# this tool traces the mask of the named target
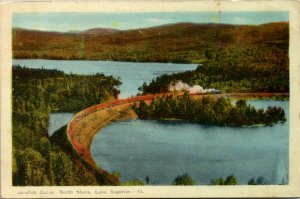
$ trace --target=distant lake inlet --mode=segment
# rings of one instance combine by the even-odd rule
[[[109,76],[111,75],[117,78],[119,77],[122,83],[119,88],[121,92],[119,97],[124,98],[129,97],[138,93],[138,88],[145,82],[149,83],[153,79],[160,75],[165,74],[170,74],[184,71],[193,70],[197,68],[197,64],[188,64],[154,63],[142,63],[126,62],[104,61],[96,61],[78,60],[74,61],[70,60],[55,60],[33,59],[14,59],[12,64],[16,65],[25,66],[29,68],[36,68],[55,69],[60,70],[66,73],[81,74],[91,74],[102,73]]]

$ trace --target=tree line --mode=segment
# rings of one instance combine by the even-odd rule
[[[191,177],[188,173],[183,173],[185,174],[179,175],[173,180],[172,185],[182,185],[186,186],[197,185],[197,184],[196,180]],[[221,178],[214,179],[210,181],[210,185],[239,185],[238,179],[233,175],[230,175],[225,178],[219,177]],[[123,186],[140,186],[149,185],[153,184],[149,176],[146,176],[145,180],[137,179],[130,180],[122,183]],[[252,178],[246,183],[249,185],[270,185],[271,183],[269,180],[262,176],[258,176],[260,177]],[[283,179],[281,185],[282,183],[282,185],[287,183],[285,179]]]
[[[256,110],[255,107],[248,105],[245,100],[239,99],[234,106],[229,98],[220,98],[216,99],[209,97],[204,97],[200,100],[196,100],[186,94],[181,97],[168,96],[168,97],[153,100],[149,106],[146,102],[142,101],[139,105],[135,104],[133,108],[141,120],[142,119],[154,119],[158,120],[173,119],[178,119],[203,124],[229,126],[248,126],[261,124],[266,125],[271,125],[278,122],[285,122],[286,120],[283,108],[274,106],[275,107],[269,107],[265,110],[261,109]]]
[[[93,168],[78,156],[67,139],[65,127],[61,129],[49,139],[47,131],[50,112],[76,112],[88,107],[105,101],[116,96],[119,92],[116,88],[121,82],[111,76],[104,76],[103,74],[87,75],[69,75],[57,70],[35,69],[31,69],[19,66],[13,66],[12,73],[12,85],[13,89],[12,94],[12,109],[13,115],[12,119],[13,161],[13,185],[20,186],[73,185],[115,185],[119,184],[119,179],[103,170]]]
[[[211,185],[237,185],[239,184],[237,178],[233,175],[229,175],[224,179],[221,177],[217,179],[211,180]],[[196,185],[196,182],[190,175],[186,174],[185,174],[177,176],[174,180],[173,185]],[[247,184],[250,185],[267,185],[271,184],[265,177],[259,176],[260,177],[250,179]]]
[[[46,59],[71,60],[107,60],[120,61],[143,62],[201,63],[208,57],[213,58],[217,53],[206,52],[207,49],[217,50],[220,48],[258,48],[267,47],[267,49],[276,48],[282,48],[287,55],[289,42],[289,25],[286,21],[280,23],[275,23],[256,25],[205,24],[187,23],[170,24],[163,26],[152,27],[141,29],[108,32],[104,34],[100,32],[92,34],[88,34],[84,32],[78,33],[59,33],[38,31],[14,28],[12,31],[13,49],[13,54],[14,58],[18,58],[35,59],[39,58]]]
[[[180,80],[190,85],[200,85],[205,88],[215,88],[220,90],[224,93],[237,92],[289,92],[289,61],[287,48],[272,47],[268,46],[248,47],[243,47],[236,46],[231,48],[207,48],[205,51],[205,60],[202,64],[198,66],[196,70],[160,76],[153,80],[148,84],[144,83],[140,88],[143,94],[150,93],[158,93],[168,91],[170,84]]]

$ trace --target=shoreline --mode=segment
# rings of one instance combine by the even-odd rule
[[[90,108],[85,109],[76,114],[68,124],[67,132],[68,138],[73,147],[78,154],[87,162],[94,167],[98,167],[93,158],[90,151],[92,142],[94,137],[97,133],[101,133],[101,129],[106,126],[112,122],[125,121],[138,118],[135,112],[130,107],[135,103],[131,102],[131,103],[120,104],[103,109],[87,115],[80,119],[72,129],[73,134],[71,136],[70,133],[71,123],[80,115]],[[201,99],[204,97],[212,97],[216,98],[225,97],[229,97],[235,99],[250,99],[248,98],[259,100],[268,100],[272,97],[280,96],[289,97],[289,93],[229,93],[225,94],[191,95],[194,99]],[[171,96],[175,93],[167,93],[164,95],[160,95],[156,97]],[[183,95],[183,93],[176,93],[177,97]],[[249,128],[249,126],[238,126],[239,127],[244,127]],[[257,127],[256,126],[250,126],[251,127]]]
[[[96,134],[101,133],[101,129],[103,128],[112,122],[133,119],[137,118],[136,114],[131,113],[134,111],[127,110],[128,104],[124,104],[126,105],[122,105],[106,109],[101,110],[86,116],[79,121],[76,125],[74,129],[73,135],[70,135],[69,131],[70,127],[69,126],[72,121],[76,116],[84,111],[84,110],[76,114],[73,118],[68,125],[67,130],[68,139],[72,145],[75,151],[87,162],[94,167],[100,167],[95,162],[91,154],[91,146],[93,139]]]
[[[261,92],[255,92],[253,93],[229,93],[213,94],[195,95],[191,95],[197,99],[205,96],[210,97],[210,96],[215,97],[221,97],[237,99],[254,100],[271,100],[275,97],[279,97],[274,99],[275,100],[277,100],[289,98],[290,93],[279,93]],[[284,97],[286,98],[283,98]]]
[[[118,60],[112,60],[106,59],[108,60],[98,59],[85,59],[81,58],[75,59],[58,59],[44,57],[32,58],[15,58],[14,56],[13,60],[42,60],[59,61],[95,61],[112,62],[118,62],[135,63],[153,63],[170,64],[191,64],[200,65],[204,63],[204,61],[195,63],[196,62],[164,62],[154,61],[152,62],[140,60],[136,61]]]
[[[194,124],[207,126],[216,127],[222,127],[239,128],[249,128],[262,127],[273,126],[277,124],[281,124],[285,122],[286,121],[279,121],[275,123],[267,124],[262,123],[250,125],[241,125],[223,124],[205,123],[200,123],[187,120],[177,119],[160,118],[158,119],[142,119],[140,120],[151,121],[156,121],[160,123],[167,124],[173,123],[174,124]]]

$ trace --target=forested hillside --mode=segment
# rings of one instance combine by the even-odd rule
[[[196,70],[158,77],[149,84],[142,85],[140,89],[143,93],[159,93],[168,91],[169,85],[179,80],[190,85],[201,85],[204,89],[211,88],[219,89],[223,92],[289,92],[289,59],[288,55],[289,41],[289,23],[281,22],[258,25],[236,25],[180,23],[142,29],[131,30],[95,29],[79,32],[69,32],[65,33],[28,30],[13,28],[13,58],[23,58],[34,59],[38,58],[71,60],[76,59],[126,61],[141,62],[162,62],[195,63],[200,64]],[[66,140],[64,127],[60,130],[49,139],[47,132],[48,119],[51,112],[76,112],[92,105],[97,104],[116,97],[119,92],[117,88],[121,82],[117,79],[99,74],[90,76],[84,75],[69,75],[57,70],[31,69],[18,66],[13,66],[13,83],[13,111],[12,123],[13,131],[13,184],[18,186],[33,185],[116,185],[120,183],[118,177],[112,175],[101,169],[92,168],[74,152]],[[218,104],[214,101],[202,100],[211,105],[212,122],[201,118],[197,118],[204,124],[227,124],[222,121],[233,121],[231,116],[237,116],[242,115],[241,119],[230,125],[244,124],[249,125],[257,124],[266,118],[265,125],[284,120],[284,112],[279,108],[270,109],[264,112],[254,110],[247,106],[241,101],[236,110],[225,99]],[[157,117],[168,117],[172,118],[181,114],[174,110],[166,111],[170,104],[180,102],[172,99],[167,99],[171,101],[159,101],[157,106],[154,104],[150,106],[144,104],[136,110],[141,118],[150,119]],[[202,105],[187,98],[182,101],[182,106],[187,107],[193,103],[198,109],[191,106],[191,110],[204,110]],[[228,118],[219,118],[219,112],[213,112],[220,107],[228,110]],[[244,115],[253,114],[253,120],[248,120]],[[268,114],[274,114],[276,118],[267,118]],[[187,119],[185,113],[182,113],[182,119]],[[206,113],[196,115],[201,117]]]
[[[253,47],[258,48],[288,48],[289,28],[286,22],[273,23],[258,25],[237,25],[213,24],[179,23],[141,29],[129,30],[99,29],[94,29],[81,32],[69,32],[65,33],[55,32],[47,32],[21,29],[17,28],[13,29],[13,54],[14,58],[33,58],[64,59],[66,60],[73,59],[108,60],[121,61],[146,62],[166,62],[189,63],[200,63],[208,58],[204,55],[207,49],[216,50],[220,48],[227,48],[240,47],[249,49]]]
[[[278,46],[265,47],[257,46],[247,47],[237,46],[230,48],[206,49],[205,52],[206,61],[199,65],[197,69],[193,71],[181,72],[176,74],[159,76],[149,84],[145,84],[139,89],[145,93],[159,93],[168,91],[169,85],[171,83],[175,83],[178,79],[190,85],[200,85],[206,89],[211,88],[219,89],[222,93],[239,92],[289,92],[289,66],[288,47]]]
[[[50,140],[47,133],[49,114],[55,111],[60,111],[77,112],[87,107],[107,100],[114,97],[119,91],[115,88],[120,84],[119,80],[99,74],[91,76],[77,75],[69,75],[57,70],[35,69],[30,69],[18,66],[13,66],[13,115],[12,119],[13,123],[13,184],[20,186],[30,185],[34,186],[43,185],[114,185],[119,184],[118,178],[100,169],[96,169],[91,167],[74,152],[66,137],[65,128],[61,129],[53,135]]]

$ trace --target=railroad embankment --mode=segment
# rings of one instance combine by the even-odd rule
[[[165,94],[148,95],[133,97],[120,100],[116,100],[109,102],[90,107],[78,113],[74,116],[70,122],[67,127],[67,134],[70,141],[73,147],[81,157],[94,167],[98,167],[97,166],[92,157],[90,151],[91,144],[94,136],[102,128],[112,122],[132,119],[136,119],[137,117],[136,113],[131,108],[133,104],[138,103],[143,100],[149,103],[156,98],[160,98],[166,96],[174,95],[174,93],[169,93]],[[286,93],[231,93],[229,94],[220,94],[198,95],[191,95],[193,98],[200,99],[206,96],[217,98],[223,97],[227,97],[241,99],[257,99],[288,98],[290,94]],[[175,96],[182,96],[184,93],[176,93]]]
[[[69,139],[77,153],[83,157],[87,162],[94,166],[97,166],[94,161],[91,155],[90,150],[91,143],[93,138],[96,133],[100,131],[100,129],[104,127],[113,121],[123,120],[127,120],[137,118],[137,116],[130,108],[131,104],[127,104],[123,105],[120,105],[98,111],[88,115],[80,120],[73,129],[72,134],[69,133]]]

